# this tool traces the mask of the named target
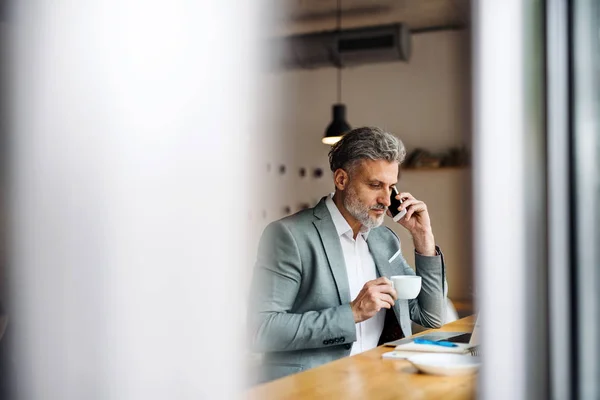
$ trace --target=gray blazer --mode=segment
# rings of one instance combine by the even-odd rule
[[[312,209],[308,209],[270,224],[262,234],[250,292],[248,320],[253,351],[264,353],[263,366],[260,381],[268,381],[327,363],[349,355],[356,338],[355,324],[350,305],[351,301],[347,273],[340,241],[324,198]],[[393,308],[396,317],[405,336],[412,335],[410,319],[428,328],[441,327],[444,318],[446,285],[443,257],[438,249],[438,256],[427,257],[416,254],[416,274],[422,277],[422,290],[416,300],[398,300]],[[416,275],[414,271],[400,254],[390,261],[400,250],[400,241],[393,231],[383,226],[370,230],[367,242],[379,276],[406,275]]]

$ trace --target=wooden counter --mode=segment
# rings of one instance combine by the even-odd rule
[[[477,375],[450,377],[436,376],[421,374],[406,360],[385,360],[380,357],[385,352],[392,351],[394,348],[381,346],[374,349],[351,357],[347,357],[319,367],[251,388],[247,393],[246,398],[254,400],[265,399],[312,399],[316,398],[337,399],[442,399],[446,400],[459,399],[472,399],[476,397]],[[457,331],[472,332],[475,321],[473,315],[443,326],[439,331]]]

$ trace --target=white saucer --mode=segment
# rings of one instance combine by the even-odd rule
[[[408,358],[408,361],[412,363],[418,370],[424,373],[439,375],[463,375],[476,373],[481,364],[481,359],[475,356],[458,354],[429,353],[412,356]]]

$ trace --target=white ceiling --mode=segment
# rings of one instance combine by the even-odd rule
[[[397,22],[406,22],[411,29],[420,29],[430,27],[467,24],[470,18],[470,0],[341,0],[342,7],[342,28],[348,28]],[[267,0],[276,35],[283,35],[335,29],[336,23],[337,0]]]

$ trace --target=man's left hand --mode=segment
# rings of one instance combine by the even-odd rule
[[[396,196],[403,201],[399,209],[401,210],[406,209],[407,213],[398,222],[410,232],[413,238],[416,251],[423,255],[432,256],[436,255],[435,242],[432,231],[430,219],[427,207],[424,202],[417,199],[409,193],[404,192]]]

